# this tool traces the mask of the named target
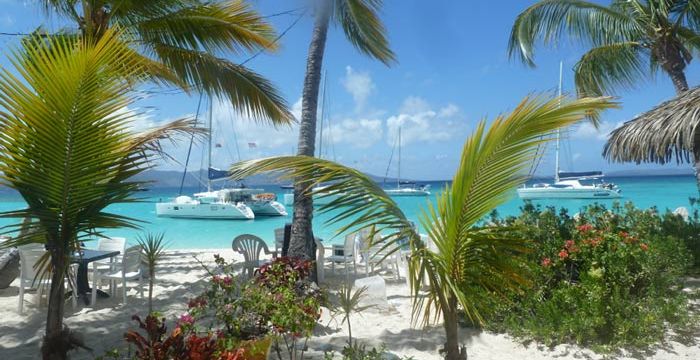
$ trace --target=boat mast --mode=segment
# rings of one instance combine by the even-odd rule
[[[210,97],[209,109],[208,128],[208,150],[207,183],[207,191],[210,192],[212,191],[212,182],[209,173],[212,166],[212,127],[213,117],[212,113],[213,111],[213,102]]]
[[[400,190],[401,167],[401,145],[402,147],[401,140],[401,125],[398,130],[399,130],[398,135],[398,162],[397,183],[397,190]]]
[[[560,181],[559,175],[560,169],[560,141],[561,135],[560,130],[558,127],[556,134],[555,169],[555,183]],[[560,61],[559,72],[559,79],[558,90],[559,104],[561,104],[562,89],[563,75],[563,63],[564,62]]]

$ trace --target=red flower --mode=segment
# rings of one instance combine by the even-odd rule
[[[579,232],[588,232],[592,230],[593,230],[593,225],[589,224],[583,224],[576,227]]]
[[[649,247],[648,246],[646,243],[642,243],[641,242],[640,247],[643,251],[647,251]]]
[[[551,266],[551,259],[546,257],[542,259],[541,263],[542,267],[548,268],[547,267]]]
[[[574,240],[569,240],[565,241],[565,248],[568,252],[573,253],[575,253],[579,251],[579,249],[576,245]]]
[[[558,255],[561,260],[565,259],[569,257],[569,253],[566,250],[562,249],[559,253]]]

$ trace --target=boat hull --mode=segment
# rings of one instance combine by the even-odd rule
[[[259,202],[254,202],[246,203],[247,207],[248,205],[256,216],[287,216],[288,214],[284,206],[280,203],[276,201],[261,201]]]
[[[250,220],[255,218],[254,212],[247,206],[239,204],[217,203],[197,203],[185,204],[171,202],[167,203],[156,203],[156,215],[160,217],[178,218],[201,219],[242,220]]]
[[[616,190],[600,188],[596,189],[567,189],[545,188],[521,188],[517,190],[518,196],[522,199],[610,199],[622,197],[620,193]]]
[[[391,189],[389,190],[385,190],[385,192],[389,195],[393,197],[423,197],[431,195],[430,191],[424,190],[401,190]]]

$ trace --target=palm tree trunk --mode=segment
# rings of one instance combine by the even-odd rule
[[[46,328],[46,334],[42,346],[42,356],[44,360],[62,360],[67,359],[67,353],[70,348],[69,337],[69,333],[63,326],[64,304],[64,292],[65,288],[64,279],[65,258],[62,249],[53,249],[51,252],[51,264],[52,268],[51,277],[51,284],[48,302],[48,308]]]
[[[466,360],[467,358],[466,348],[464,347],[460,348],[459,343],[459,327],[457,309],[457,300],[452,296],[448,301],[449,306],[443,309],[443,318],[446,335],[446,341],[444,349],[446,360]]]
[[[694,153],[693,151],[694,168],[698,190],[699,200],[700,198],[700,129],[696,129],[694,136]]]
[[[321,73],[330,16],[328,1],[320,1],[317,13],[311,41],[308,52],[307,64],[302,99],[302,116],[300,125],[298,147],[298,155],[314,156],[315,148],[318,99],[321,77]],[[313,209],[312,198],[306,194],[308,183],[303,179],[295,179],[294,196],[295,200],[289,250],[289,256],[313,260],[314,256],[313,250],[314,238],[312,229]]]
[[[675,88],[677,94],[680,94],[688,90],[689,88],[684,71],[675,69],[668,69],[667,72],[671,79]]]

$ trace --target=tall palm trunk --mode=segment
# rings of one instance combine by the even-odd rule
[[[677,94],[680,94],[688,90],[689,88],[684,71],[685,70],[680,70],[673,68],[666,70],[666,71],[671,79],[675,88]]]
[[[318,7],[311,42],[309,48],[302,100],[302,117],[300,126],[298,146],[298,155],[314,156],[318,99],[321,76],[322,66],[330,17],[330,11],[328,1],[323,0],[318,2]],[[289,251],[289,256],[298,257],[306,259],[314,259],[313,247],[314,239],[312,227],[313,211],[313,202],[311,197],[306,194],[308,189],[309,183],[302,178],[295,179],[294,196],[295,201]]]
[[[63,250],[59,246],[51,250],[51,284],[48,302],[48,307],[46,329],[46,334],[42,346],[42,356],[44,360],[62,360],[67,359],[67,354],[71,347],[68,330],[63,328],[64,304],[64,296],[65,286],[64,282],[65,256]]]

